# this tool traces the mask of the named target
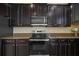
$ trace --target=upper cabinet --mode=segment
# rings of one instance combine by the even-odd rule
[[[49,28],[50,26],[53,27],[61,27],[70,26],[71,24],[71,9],[70,4],[54,4],[40,3],[32,3],[30,4],[9,4],[11,5],[10,8],[10,15],[11,23],[10,21],[12,27],[13,26],[23,26],[30,27],[32,22],[32,19],[38,19],[38,20],[35,20],[35,22],[39,20],[39,18],[41,20],[41,23],[45,22],[43,20],[45,19],[46,19],[47,23],[46,23]],[[41,19],[43,19],[42,21],[40,18],[40,17],[44,17]],[[34,17],[36,18],[33,18]]]
[[[21,4],[21,5],[20,9],[21,7],[20,12],[20,26],[30,26],[30,16],[31,18],[30,14],[31,16],[30,8],[30,4]]]
[[[72,12],[72,23],[79,23],[79,3],[72,3],[71,6],[72,10],[71,14]]]
[[[29,6],[31,5],[27,4],[11,4],[10,13],[11,21],[11,25],[14,26],[30,26],[30,10]]]
[[[37,3],[33,4],[11,4],[10,13],[11,21],[12,19],[11,24],[13,26],[32,26],[30,25],[31,23],[32,16],[39,16],[37,17],[43,16],[47,16],[47,4],[43,3],[44,4],[40,3]]]
[[[11,26],[19,26],[20,24],[20,5],[18,4],[9,4],[11,5],[10,8],[10,16],[11,22]]]
[[[31,11],[31,16],[47,16],[47,7],[48,7],[46,3],[34,3],[36,4],[32,4],[30,5]]]
[[[48,7],[48,26],[60,27],[69,26],[71,25],[71,9],[69,4],[67,5],[63,5],[53,4],[49,4]]]

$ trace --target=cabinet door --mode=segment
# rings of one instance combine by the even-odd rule
[[[49,55],[54,56],[58,56],[59,54],[58,49],[59,51],[58,40],[56,39],[51,39],[49,43],[50,44],[49,47],[50,45],[49,51]]]
[[[67,47],[68,49],[67,40],[65,39],[59,39],[59,48],[58,53],[59,51],[59,56],[67,56],[68,55],[68,51]]]
[[[11,5],[10,10],[10,14],[11,22],[12,26],[20,26],[20,4],[9,4]]]
[[[47,14],[47,4],[45,3],[35,3],[30,5],[31,9],[31,16],[46,16]]]
[[[7,40],[3,40],[3,56],[15,56],[16,54],[16,52],[15,47],[16,49],[15,44],[15,40],[9,39],[5,39]]]
[[[75,52],[76,50],[75,55],[78,56],[79,56],[79,40],[77,39],[75,39],[75,49],[76,47]]]
[[[50,50],[50,55],[61,56],[67,56],[68,55],[68,51],[67,40],[63,39],[55,39],[53,40],[52,38],[50,48],[49,52]]]
[[[48,5],[48,26],[63,27],[66,26],[70,26],[71,23],[70,19],[71,21],[70,16],[71,18],[70,13],[70,6],[68,5],[55,5],[51,4],[53,5]]]
[[[4,55],[3,54],[3,49],[2,46],[3,48],[2,40],[1,38],[0,41],[0,56]]]
[[[29,54],[28,51],[29,53],[28,48],[28,40],[18,39],[16,41],[16,56],[27,56]]]
[[[76,54],[76,48],[75,39],[68,39],[68,56],[75,56]]]
[[[73,3],[71,4],[72,6],[72,23],[79,23],[79,3]]]
[[[20,19],[21,23],[21,26],[30,26],[30,4],[21,4],[21,15],[20,13],[21,21]]]

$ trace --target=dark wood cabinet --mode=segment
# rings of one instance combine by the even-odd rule
[[[19,4],[15,3],[17,4],[9,4],[10,6],[9,5],[10,8],[9,12],[8,13],[10,12],[10,17],[9,21],[10,20],[9,24],[10,23],[9,25],[14,26],[32,26],[30,25],[31,23],[31,19],[32,17],[30,16],[43,16],[47,17],[48,23],[48,27],[63,27],[68,26],[68,28],[71,24],[72,23],[79,22],[78,18],[78,14],[79,12],[78,11],[79,7],[78,9],[79,4],[77,3],[65,4],[67,5],[63,4],[52,4],[42,3],[38,3],[24,4]],[[7,10],[5,6],[3,8],[1,5],[0,10],[3,12],[0,12],[0,14],[4,15],[5,17],[7,14],[6,10],[7,12]],[[5,18],[2,16],[0,16],[1,19],[0,20],[4,18],[5,20],[6,16]],[[3,4],[7,6],[9,6],[7,4]],[[6,20],[7,21],[6,19],[5,23],[6,21],[6,25],[7,24]]]
[[[68,47],[67,46],[68,49],[68,56],[76,56],[76,44],[75,39],[68,39],[68,45],[67,43]]]
[[[50,39],[50,41],[49,42],[45,42],[41,41],[41,42],[30,41],[27,39],[4,39],[0,40],[0,49],[1,53],[0,51],[0,56],[22,56],[37,55],[43,55],[58,56],[79,56],[79,39],[73,38],[75,39],[71,38],[62,38],[64,39],[60,38],[62,39],[58,38],[53,38],[55,39]]]
[[[2,50],[3,52],[3,50],[2,46],[3,48],[3,43],[1,38],[0,40],[0,56],[4,55],[3,54]]]
[[[10,16],[11,22],[11,26],[20,26],[20,4],[9,4],[11,5],[10,8]]]
[[[59,51],[59,56],[67,56],[68,54],[68,49],[67,40],[59,39],[59,48],[58,53]]]
[[[75,40],[75,55],[78,56],[79,56],[79,40]]]
[[[30,5],[28,4],[11,4],[10,10],[11,16],[10,14],[11,20],[12,27],[13,26],[30,26]]]
[[[28,40],[20,39],[3,39],[2,49],[0,47],[1,52],[2,50],[1,54],[1,55],[6,56],[28,56],[29,55],[29,51],[28,48],[29,50],[28,43],[29,41]]]
[[[71,24],[71,11],[70,4],[66,5],[58,5],[54,4],[40,3],[32,3],[30,4],[11,4],[10,13],[11,13],[10,17],[11,15],[11,22],[12,26],[31,26],[30,23],[31,25],[31,20],[33,16],[38,16],[38,17],[42,16],[47,18],[48,22],[48,27],[51,27],[49,26],[54,27],[59,27],[70,26]]]
[[[67,40],[63,39],[51,39],[50,43],[51,41],[50,45],[50,49],[49,52],[50,50],[50,55],[53,56],[67,56],[68,54],[67,50],[68,51],[67,47],[68,48],[67,44]]]
[[[31,11],[31,16],[47,16],[47,10],[48,8],[47,3],[35,3],[30,5]]]
[[[53,4],[49,4],[48,7],[48,26],[59,27],[63,27],[72,25],[71,24],[71,9],[69,4],[67,5],[59,5]]]
[[[14,39],[15,40],[7,39],[3,39],[3,56],[15,56],[16,54],[16,40]]]
[[[79,3],[72,3],[71,6],[72,10],[71,14],[72,12],[72,17],[71,15],[72,19],[72,23],[79,23]]]
[[[71,39],[64,38],[66,39],[51,39],[50,42],[50,47],[49,51],[50,51],[49,55],[52,56],[79,56],[79,40],[74,38],[75,39],[69,38]]]
[[[30,8],[30,4],[21,4],[21,11],[20,16],[21,18],[20,23],[21,21],[20,26],[28,26],[26,27],[30,26],[30,22],[31,18],[30,20],[31,15]]]
[[[16,56],[28,56],[29,54],[29,49],[28,42],[30,41],[22,39],[17,39],[16,42]]]
[[[52,39],[49,41],[49,55],[52,56],[53,55],[54,56],[58,56],[59,52],[58,54],[58,40]]]
[[[31,22],[31,16],[45,16],[46,18],[47,14],[47,8],[48,10],[47,5],[48,4],[43,3],[45,4],[39,3],[36,3],[32,4],[11,4],[10,11],[11,25],[14,26],[28,26],[26,27],[30,26]]]

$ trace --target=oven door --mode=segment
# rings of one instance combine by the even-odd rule
[[[31,55],[49,55],[49,42],[47,41],[30,41],[29,46],[29,48],[30,52],[29,50],[30,54]]]

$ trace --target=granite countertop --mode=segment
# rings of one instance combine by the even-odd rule
[[[48,35],[50,39],[59,38],[61,39],[66,38],[70,38],[74,39],[74,38],[78,39],[79,38],[79,34],[78,32],[78,36],[74,36],[76,35],[73,33],[52,33],[48,34]]]
[[[62,38],[60,39],[67,38],[73,38],[71,39],[75,38],[79,38],[79,33],[77,37],[75,37],[74,33],[48,33],[48,37],[49,39],[58,38]],[[1,39],[30,39],[32,35],[31,33],[17,33],[15,34],[14,34],[11,36],[4,37],[0,38]]]
[[[1,39],[29,39],[31,37],[31,33],[17,33],[15,34],[14,34],[11,36],[4,37],[0,38]]]

